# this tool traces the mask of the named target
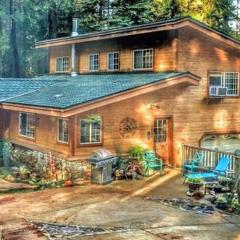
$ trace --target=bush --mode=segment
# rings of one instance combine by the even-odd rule
[[[128,151],[128,152],[130,156],[139,159],[137,160],[142,160],[143,156],[143,154],[146,150],[146,149],[139,145],[135,145],[135,146],[130,147]]]

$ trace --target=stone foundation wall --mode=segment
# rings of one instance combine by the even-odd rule
[[[71,179],[84,179],[88,178],[89,174],[90,166],[86,161],[84,162],[76,161],[72,162],[61,159],[49,154],[44,153],[23,148],[20,146],[13,146],[8,143],[9,152],[10,154],[11,164],[15,166],[26,166],[30,171],[32,173],[38,174],[41,178],[50,179],[62,180]]]

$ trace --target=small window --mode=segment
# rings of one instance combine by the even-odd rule
[[[89,57],[89,70],[92,71],[98,71],[99,69],[99,55],[97,54],[90,54]]]
[[[218,72],[216,73],[211,73],[209,76],[209,95],[218,97],[219,96],[238,96],[239,74],[235,72]]]
[[[70,60],[69,62],[69,57],[58,57],[56,60],[56,72],[68,72],[69,70],[69,64]]]
[[[153,49],[146,49],[142,50],[135,50],[134,53],[134,70],[138,70],[151,69],[153,68]]]
[[[154,139],[155,143],[162,143],[167,141],[167,120],[165,119],[156,119],[154,122]]]
[[[114,52],[112,53],[108,53],[108,70],[111,71],[115,71],[119,70],[119,54],[118,52]]]
[[[101,129],[101,119],[93,121],[90,121],[86,119],[81,119],[80,122],[80,143],[83,144],[92,144],[101,143],[101,134],[102,136]]]
[[[58,119],[58,141],[64,143],[68,143],[69,141],[69,131],[68,120],[66,119]]]
[[[20,113],[19,116],[19,131],[20,135],[31,138],[35,138],[35,116],[34,114],[26,113]]]

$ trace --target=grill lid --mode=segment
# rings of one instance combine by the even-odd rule
[[[108,160],[109,159],[114,158],[114,157],[111,152],[105,149],[99,149],[95,151],[94,151],[89,158],[89,161],[92,163],[96,163],[102,161]]]

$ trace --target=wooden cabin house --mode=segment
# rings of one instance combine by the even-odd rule
[[[36,48],[47,48],[49,52],[49,75],[30,80],[22,79],[0,79],[1,88],[5,87],[0,94],[1,107],[0,112],[1,135],[10,140],[13,144],[43,152],[50,152],[71,161],[86,160],[91,152],[99,148],[105,148],[113,152],[127,152],[131,146],[138,145],[155,150],[157,154],[163,158],[165,163],[172,166],[178,166],[180,162],[179,155],[181,144],[188,144],[196,146],[210,144],[212,138],[216,142],[219,138],[226,139],[226,145],[232,145],[227,143],[228,138],[236,139],[236,148],[240,147],[240,108],[239,85],[240,57],[240,42],[201,23],[190,18],[180,18],[171,20],[92,33],[80,34],[74,29],[70,37],[47,40],[36,43]]]

